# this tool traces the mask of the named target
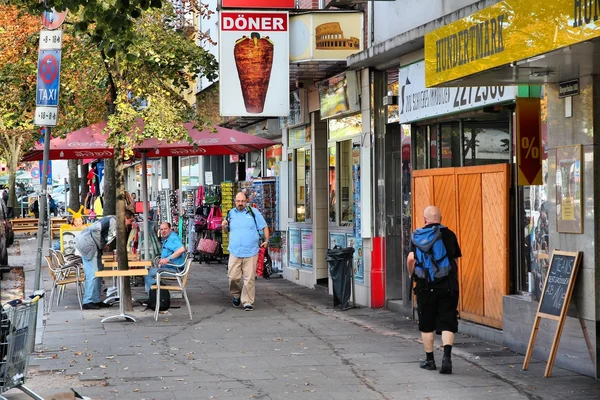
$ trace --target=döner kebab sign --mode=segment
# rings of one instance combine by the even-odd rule
[[[222,116],[265,116],[272,117],[287,116],[289,112],[289,21],[288,12],[220,11],[220,39],[219,43],[220,53],[220,110]]]

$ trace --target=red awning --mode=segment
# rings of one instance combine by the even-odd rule
[[[268,147],[277,143],[273,141],[222,127],[216,127],[214,133],[211,129],[200,131],[194,128],[192,123],[186,123],[185,126],[194,142],[181,141],[170,143],[155,139],[147,139],[135,148],[135,156],[139,158],[144,150],[149,157],[186,156],[191,155],[220,155],[243,154]],[[55,138],[50,141],[50,160],[71,159],[94,159],[111,158],[115,155],[112,147],[107,142],[107,136],[103,132],[106,126],[106,122],[101,122],[69,133],[66,138]],[[43,145],[38,144],[29,152],[24,155],[22,161],[43,160]],[[139,121],[137,127],[143,127],[143,122]]]

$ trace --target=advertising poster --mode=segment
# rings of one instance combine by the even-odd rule
[[[288,12],[267,11],[246,11],[221,11],[220,16],[220,57],[219,61],[220,87],[220,111],[222,116],[254,116],[277,117],[289,115],[289,49]]]
[[[354,144],[352,150],[352,165],[353,189],[353,196],[354,204],[353,208],[354,218],[354,237],[361,237],[361,205],[360,198],[361,200],[360,191],[360,144]]]
[[[289,260],[290,266],[295,267],[300,267],[302,262],[301,257],[301,236],[300,229],[289,229]]]
[[[363,14],[358,12],[321,12],[295,15],[290,19],[290,61],[336,60],[345,61],[347,57],[363,50]]]
[[[557,231],[565,233],[583,233],[582,212],[582,191],[581,168],[580,168],[582,148],[580,144],[568,146],[559,146],[556,150],[557,156],[556,189]]]
[[[76,238],[83,230],[89,226],[89,224],[78,227],[73,226],[68,224],[64,224],[60,226],[59,237],[60,235],[60,248],[61,252],[65,255],[76,255],[81,256],[81,254],[76,247]]]
[[[346,239],[347,241],[347,247],[351,247],[354,248],[353,262],[353,266],[354,280],[357,282],[364,283],[364,271],[363,252],[362,239],[353,237],[352,235],[348,234]]]
[[[301,242],[302,250],[301,254],[302,258],[302,267],[309,268],[313,268],[313,238],[312,231],[303,229],[301,231]]]
[[[342,248],[346,248],[346,238],[345,234],[341,233],[330,233],[329,238],[330,238],[329,243],[329,249],[332,249],[338,246]]]

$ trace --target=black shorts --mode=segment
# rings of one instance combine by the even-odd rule
[[[426,289],[417,293],[417,307],[419,319],[419,330],[422,332],[435,332],[439,334],[443,331],[449,331],[455,333],[458,331],[457,309],[459,297],[458,292],[447,289]]]

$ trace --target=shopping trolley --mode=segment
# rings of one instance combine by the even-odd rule
[[[30,335],[35,335],[34,329],[38,306],[37,302],[44,296],[44,291],[40,290],[35,292],[29,299],[23,300],[14,300],[4,305],[0,311],[0,399],[7,400],[1,394],[6,391],[13,388],[18,388],[32,398],[38,400],[43,400],[43,398],[24,386],[27,370],[29,352],[28,345]]]

